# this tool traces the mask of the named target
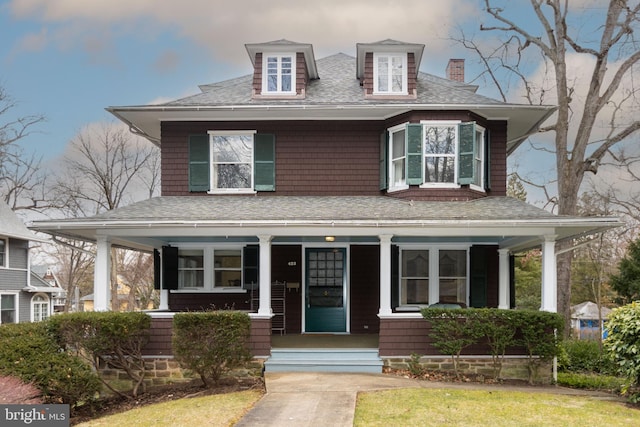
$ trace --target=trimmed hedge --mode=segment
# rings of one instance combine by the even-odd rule
[[[48,403],[62,403],[69,404],[72,408],[93,399],[100,389],[100,382],[96,374],[79,358],[63,350],[49,330],[47,322],[27,323],[0,325],[0,374],[18,377],[25,383],[32,383],[38,387],[42,394],[43,400]]]
[[[173,319],[173,349],[176,360],[184,367],[199,375],[205,386],[209,387],[213,384],[217,384],[223,374],[235,368],[243,365],[252,358],[248,345],[251,322],[248,315],[242,311],[220,311],[189,313],[177,313]]]
[[[59,339],[63,346],[88,362],[97,372],[101,366],[107,366],[124,371],[133,383],[132,395],[137,397],[140,386],[144,392],[145,362],[141,351],[148,341],[151,324],[150,316],[141,312],[81,312],[58,315],[51,318],[49,323],[52,331]],[[116,394],[123,395],[106,381],[101,378],[102,382]]]
[[[420,312],[431,324],[430,337],[434,340],[432,344],[444,354],[451,355],[456,375],[458,371],[458,363],[461,352],[466,348],[475,344],[488,344],[493,360],[495,378],[499,377],[505,353],[509,347],[523,347],[528,357],[529,382],[534,383],[541,364],[554,358],[560,353],[558,336],[562,336],[563,319],[559,314],[541,311],[517,310],[505,310],[489,308],[477,309],[463,309],[425,308]]]

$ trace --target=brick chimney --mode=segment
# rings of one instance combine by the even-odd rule
[[[446,71],[446,75],[447,79],[455,81],[464,83],[464,59],[450,59],[447,66]]]

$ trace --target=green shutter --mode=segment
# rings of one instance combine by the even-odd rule
[[[471,184],[475,182],[475,170],[474,166],[475,152],[475,122],[468,122],[466,123],[461,123],[458,127],[459,144],[458,165],[458,184],[463,185]]]
[[[209,153],[209,136],[205,134],[200,135],[189,135],[189,192],[200,192],[209,190],[210,181],[209,172],[210,174]]]
[[[389,142],[388,133],[386,130],[380,137],[380,161],[379,165],[380,183],[380,190],[386,190],[388,187],[388,160]]]
[[[164,246],[162,248],[162,289],[167,290],[173,290],[178,289],[178,247]]]
[[[275,136],[272,134],[256,134],[254,138],[254,189],[257,191],[275,191]]]
[[[406,181],[408,185],[419,185],[423,183],[423,160],[424,156],[423,151],[423,126],[420,124],[408,124],[406,134],[407,148],[406,152],[407,160],[407,177]]]
[[[476,308],[487,307],[487,302],[488,261],[487,252],[488,248],[485,246],[472,246],[470,250],[470,289],[469,306]]]

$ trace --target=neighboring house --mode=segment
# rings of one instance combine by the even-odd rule
[[[477,87],[464,83],[464,61],[450,60],[447,79],[420,72],[424,45],[387,40],[356,45],[357,57],[339,54],[316,60],[312,45],[283,41],[245,45],[254,73],[238,78],[200,86],[201,93],[159,105],[112,107],[107,110],[161,149],[162,196],[87,218],[36,222],[32,228],[51,234],[97,242],[94,295],[96,310],[109,310],[109,249],[114,245],[155,252],[157,285],[161,292],[161,310],[167,312],[229,307],[252,312],[252,349],[257,356],[271,355],[272,335],[333,334],[374,336],[381,357],[431,353],[419,309],[435,303],[455,303],[466,306],[512,308],[514,297],[512,253],[541,247],[543,260],[541,310],[556,311],[556,242],[578,235],[593,233],[619,225],[617,218],[561,217],[506,196],[507,157],[554,112],[555,107],[509,104],[476,94]]]
[[[124,278],[119,275],[117,276],[118,284],[117,291],[120,311],[129,311],[129,304],[130,294],[131,288],[129,284],[125,282]],[[94,295],[95,294],[91,293],[80,298],[80,311],[94,311]],[[153,302],[149,302],[146,309],[153,309]],[[136,307],[140,305],[139,299],[136,303]]]
[[[51,292],[51,302],[54,313],[64,312],[67,294],[60,284],[58,279],[52,269],[46,266],[38,265],[32,265],[31,268],[32,281],[38,281],[40,287],[51,287],[57,290],[57,292]]]
[[[54,310],[54,299],[65,292],[58,287],[52,286],[30,271],[30,241],[41,242],[45,241],[30,231],[5,202],[0,200],[0,324],[40,321],[50,317]]]
[[[579,339],[587,339],[596,340],[601,339],[601,331],[604,331],[604,326],[612,309],[605,307],[601,307],[599,312],[598,305],[590,301],[587,301],[580,304],[575,305],[571,307],[571,325],[573,337]],[[600,320],[602,323],[602,329],[598,328]]]

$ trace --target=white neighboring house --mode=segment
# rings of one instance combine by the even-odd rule
[[[65,291],[32,274],[30,266],[30,242],[46,242],[47,240],[40,238],[28,229],[4,201],[0,201],[0,324],[40,321],[49,317],[53,312],[53,299],[61,296]]]
[[[604,332],[607,319],[612,310],[606,307],[601,307],[600,315],[598,312],[598,305],[590,301],[587,301],[571,307],[571,326],[574,337],[580,339],[589,339],[596,340],[600,338],[600,331],[598,325],[599,319],[601,319],[603,331]]]

